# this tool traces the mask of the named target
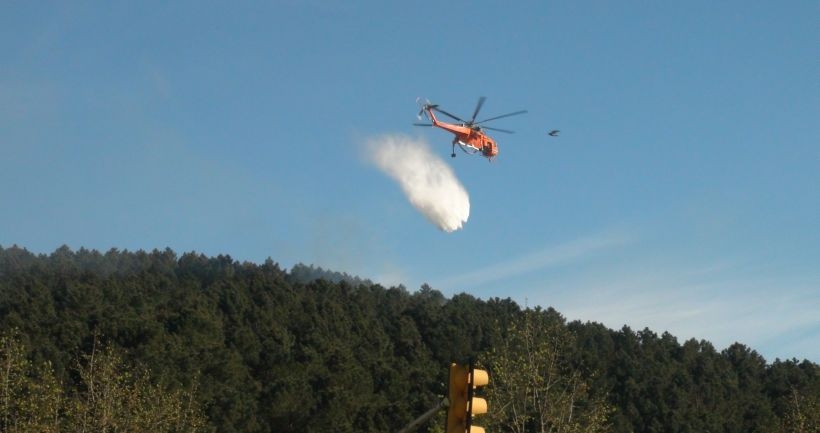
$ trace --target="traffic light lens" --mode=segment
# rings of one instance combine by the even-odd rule
[[[472,373],[473,374],[472,381],[473,387],[484,386],[489,384],[489,378],[487,370],[474,369]]]
[[[488,409],[487,401],[482,398],[474,397],[471,402],[471,406],[470,413],[474,415],[479,414],[483,414],[487,413]]]

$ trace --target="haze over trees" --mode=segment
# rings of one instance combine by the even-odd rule
[[[472,357],[490,373],[489,412],[479,423],[492,432],[816,432],[820,426],[820,366],[807,360],[767,360],[740,342],[720,351],[707,341],[678,341],[674,336],[649,330],[609,329],[597,323],[568,322],[554,309],[522,308],[510,299],[478,299],[463,293],[448,298],[426,285],[412,292],[402,287],[383,287],[365,279],[300,264],[287,272],[270,259],[261,264],[241,263],[224,254],[216,257],[162,250],[129,252],[60,248],[48,255],[36,255],[18,247],[0,248],[0,432],[160,431],[177,432],[394,432],[438,402],[444,394],[448,364]],[[444,420],[439,416],[418,431],[442,432]]]

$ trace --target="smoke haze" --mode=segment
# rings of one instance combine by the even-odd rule
[[[455,176],[451,168],[437,156],[431,152],[425,141],[401,135],[385,135],[367,140],[367,144],[371,161],[383,172],[398,182],[410,203],[431,222],[444,231],[451,232],[461,228],[469,216],[470,205],[467,191]]]

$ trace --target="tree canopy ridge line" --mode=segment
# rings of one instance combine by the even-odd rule
[[[820,366],[807,360],[767,360],[740,342],[718,351],[707,340],[679,342],[673,335],[649,330],[611,329],[595,322],[568,321],[553,308],[522,308],[510,299],[493,298],[482,300],[464,292],[448,297],[426,284],[414,292],[402,286],[387,288],[355,276],[298,263],[288,272],[270,258],[260,264],[236,261],[229,254],[211,257],[195,252],[178,254],[168,248],[149,252],[112,249],[104,253],[64,246],[49,254],[33,254],[18,246],[0,247],[0,331],[18,328],[31,365],[50,364],[56,381],[75,387],[82,381],[76,370],[76,354],[92,351],[96,337],[118,350],[127,364],[146,367],[171,388],[184,389],[196,381],[196,401],[202,405],[209,427],[221,432],[249,432],[394,431],[430,407],[445,393],[446,367],[451,361],[475,357],[490,373],[490,425],[497,431],[547,429],[561,418],[597,431],[757,431],[790,432],[816,425],[820,392]],[[533,403],[518,408],[522,418],[503,417],[516,383],[508,362],[527,361],[541,379],[525,383],[525,399]],[[428,432],[438,432],[442,423],[430,422]],[[527,347],[545,356],[525,356]]]

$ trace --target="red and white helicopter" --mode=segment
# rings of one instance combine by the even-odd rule
[[[413,123],[417,126],[435,126],[450,132],[454,134],[451,157],[455,157],[455,146],[457,145],[466,153],[472,154],[479,153],[490,160],[498,154],[498,146],[494,139],[487,135],[483,130],[489,130],[507,133],[513,133],[513,131],[480,125],[489,121],[521,114],[527,113],[526,109],[478,121],[475,120],[487,97],[481,96],[478,101],[471,119],[468,121],[440,109],[438,105],[428,102],[422,103],[417,99],[421,108],[418,115],[419,120],[423,114],[433,123]],[[459,124],[442,122],[436,118],[435,111],[459,122]]]

